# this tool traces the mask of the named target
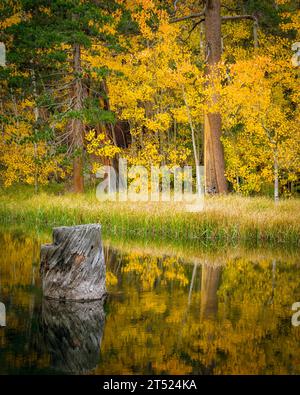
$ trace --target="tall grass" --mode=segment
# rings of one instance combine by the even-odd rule
[[[123,254],[134,254],[161,257],[171,256],[179,259],[186,264],[193,264],[226,265],[227,261],[243,258],[253,262],[269,262],[274,260],[278,263],[282,263],[289,262],[295,264],[299,264],[299,248],[293,246],[281,245],[245,245],[241,244],[231,245],[226,245],[219,243],[213,243],[200,241],[196,243],[193,239],[189,239],[181,240],[177,239],[169,240],[159,239],[155,240],[142,238],[138,238],[123,233],[122,236],[114,234],[103,238],[103,245],[111,250],[115,250]],[[52,243],[52,229],[41,224],[39,225],[29,226],[25,224],[15,225],[10,225],[8,229],[5,225],[0,225],[0,238],[8,232],[14,238],[21,240],[25,238],[29,238],[36,241],[38,245],[48,243]]]
[[[150,203],[136,202],[98,202],[93,194],[89,193],[81,196],[70,194],[59,195],[43,192],[35,195],[26,189],[15,189],[17,190],[0,191],[0,223],[5,224],[23,223],[28,225],[52,227],[63,225],[70,225],[96,222],[101,223],[105,236],[114,235],[125,235],[129,237],[146,239],[192,241],[196,243],[216,243],[235,244],[239,243],[260,244],[281,244],[298,246],[300,242],[300,199],[295,199],[284,200],[275,205],[271,199],[264,197],[244,197],[233,195],[218,197],[209,197],[205,199],[205,207],[203,211],[195,213],[186,212],[183,203],[155,202]]]

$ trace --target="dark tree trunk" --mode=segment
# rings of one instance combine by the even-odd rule
[[[201,281],[201,318],[212,318],[216,316],[218,308],[218,302],[217,293],[219,285],[221,272],[221,266],[215,266],[211,264],[203,264],[202,268]]]
[[[212,113],[208,112],[205,116],[205,177],[205,188],[207,193],[227,193],[227,182],[225,176],[225,164],[223,147],[220,139],[222,130],[221,117],[220,113]],[[215,67],[221,59],[222,48],[221,41],[221,7],[220,0],[207,0],[207,6],[205,12],[205,30],[207,50],[207,68],[206,72],[208,79],[214,71]],[[218,101],[217,94],[213,99],[214,103]]]
[[[84,190],[83,167],[83,139],[84,127],[83,123],[81,119],[76,118],[72,120],[71,129],[72,127],[72,140],[74,156],[73,163],[73,188],[74,192],[78,193],[82,193]],[[83,107],[84,91],[83,89],[81,71],[82,73],[81,64],[81,49],[79,44],[74,44],[73,49],[73,69],[75,77],[74,82],[73,89],[74,111],[81,111]]]
[[[53,244],[42,245],[41,250],[41,264],[40,271],[44,296],[50,298],[68,300],[90,300],[101,299],[106,295],[105,280],[105,267],[103,250],[101,238],[101,227],[97,224],[89,224],[70,227],[59,227],[53,229]]]

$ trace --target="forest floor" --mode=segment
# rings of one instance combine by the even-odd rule
[[[83,195],[77,195],[46,190],[34,194],[32,188],[20,187],[16,188],[0,189],[0,221],[1,225],[18,224],[25,224],[29,226],[43,226],[48,228],[57,226],[100,222],[106,236],[120,234],[136,238],[182,241],[200,240],[205,242],[233,244],[239,243],[299,245],[300,241],[300,199],[296,198],[285,199],[276,204],[270,197],[244,197],[234,194],[225,196],[205,197],[204,210],[197,212],[187,212],[183,202],[99,202],[91,191]]]

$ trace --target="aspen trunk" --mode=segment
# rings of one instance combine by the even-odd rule
[[[223,147],[220,139],[222,130],[221,117],[220,113],[207,113],[205,116],[205,157],[206,181],[205,181],[207,193],[227,193],[227,184],[225,176],[225,164]],[[205,29],[207,52],[207,68],[206,72],[208,79],[214,71],[214,68],[221,59],[222,48],[221,37],[221,7],[220,0],[207,0],[207,5],[205,13]],[[213,99],[214,103],[218,101],[217,94]]]
[[[193,123],[189,106],[187,100],[184,88],[184,86],[182,86],[182,90],[184,102],[185,104],[189,122],[191,131],[192,141],[193,150],[195,165],[196,172],[196,176],[197,194],[200,195],[202,190],[201,185],[201,180],[200,167],[199,156],[197,150],[196,140],[195,133],[195,129]]]
[[[275,203],[278,203],[279,199],[279,171],[278,160],[278,156],[277,152],[275,152],[274,157],[274,199]]]

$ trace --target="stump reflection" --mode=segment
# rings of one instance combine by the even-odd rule
[[[44,299],[42,306],[41,327],[45,346],[51,357],[51,366],[53,369],[63,371],[67,373],[86,373],[95,368],[98,362],[100,349],[105,323],[105,315],[103,307],[103,301],[83,302],[63,302],[55,300]]]

